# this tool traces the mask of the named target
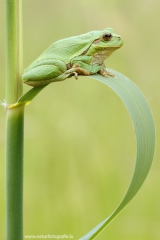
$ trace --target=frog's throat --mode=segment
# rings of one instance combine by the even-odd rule
[[[119,48],[120,47],[112,47],[110,48],[105,48],[101,51],[97,52],[98,53],[93,54],[92,59],[92,64],[96,64],[103,65],[104,60],[108,58],[115,50]]]

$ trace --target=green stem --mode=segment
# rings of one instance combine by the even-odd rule
[[[6,10],[7,24],[6,39],[7,45],[6,68],[7,72],[6,77],[6,138],[6,240],[23,240],[23,128],[24,108],[24,104],[14,108],[9,108],[10,105],[15,103],[19,98],[22,94],[22,84],[21,80],[22,62],[22,46],[21,21],[21,0],[6,0]]]
[[[24,108],[24,104],[12,109],[7,109],[7,114],[6,137],[6,237],[7,240],[23,240],[23,124]]]
[[[7,54],[6,59],[6,99],[8,104],[17,102],[18,98],[22,95],[22,82],[21,80],[22,70],[22,21],[21,0],[6,0],[6,20],[7,24],[6,39],[7,44],[6,45],[6,50]]]

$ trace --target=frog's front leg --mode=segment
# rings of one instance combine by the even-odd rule
[[[88,75],[97,73],[100,69],[101,67],[97,64],[92,65],[91,63],[92,61],[92,57],[90,56],[77,56],[79,57],[75,57],[70,61],[71,62],[67,64],[67,69],[69,70],[65,72],[67,73],[72,72],[72,76],[73,74],[77,80],[78,76],[79,75],[84,75],[88,76]]]
[[[94,61],[92,56],[87,56],[83,55],[85,56],[79,56],[72,59],[71,63],[74,63],[73,67],[75,66],[79,66],[80,68],[79,72],[77,68],[77,72],[76,70],[74,71],[81,75],[85,75],[96,74],[98,73],[107,78],[109,76],[115,77],[113,76],[116,76],[112,73],[106,70],[105,71],[105,67],[104,63],[98,64],[100,63],[93,63],[93,61]],[[75,76],[76,78],[77,80],[77,76]]]
[[[116,76],[112,73],[102,68],[99,72],[101,75],[107,78],[109,76],[113,77]]]

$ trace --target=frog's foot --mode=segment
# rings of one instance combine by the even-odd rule
[[[106,69],[101,69],[99,72],[101,75],[107,78],[109,76],[114,77],[115,75],[114,74],[110,72],[105,70]]]
[[[77,72],[73,72],[72,75],[74,75],[75,79],[78,80],[78,73]]]
[[[72,67],[73,70],[74,68],[74,72],[73,72],[76,79],[78,79],[78,75],[82,75],[89,76],[90,74],[88,71],[80,67],[80,65],[76,63],[76,65],[75,63]]]

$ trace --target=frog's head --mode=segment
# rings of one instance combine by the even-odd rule
[[[88,50],[87,55],[91,55],[93,56],[94,54],[104,52],[102,53],[107,56],[104,58],[106,58],[114,51],[119,48],[123,46],[123,41],[120,35],[115,34],[113,29],[111,28],[106,28],[106,29],[97,34],[97,37],[92,43]]]

